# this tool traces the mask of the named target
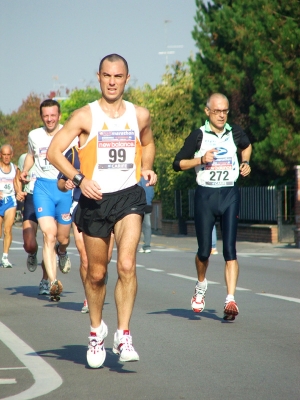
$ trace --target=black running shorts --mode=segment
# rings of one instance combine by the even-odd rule
[[[27,194],[24,201],[23,218],[23,222],[27,220],[29,220],[34,222],[38,225],[38,221],[36,217],[33,200],[33,195],[29,193],[27,193]]]
[[[137,185],[114,193],[103,194],[103,198],[99,200],[90,199],[81,194],[75,215],[74,221],[79,230],[92,237],[107,238],[111,233],[116,223],[127,215],[132,214],[138,214],[143,216],[146,203],[146,199],[145,190],[141,187]]]

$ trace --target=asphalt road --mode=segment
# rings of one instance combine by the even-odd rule
[[[45,296],[38,296],[38,284],[41,278],[40,267],[32,274],[26,268],[26,255],[22,247],[22,230],[14,226],[12,244],[9,258],[13,265],[12,269],[0,269],[0,399],[93,399],[108,400],[147,399],[152,400],[201,399],[210,400],[243,399],[292,400],[300,398],[299,318],[300,302],[299,282],[300,272],[300,249],[269,244],[242,242],[238,243],[238,257],[240,265],[240,275],[236,299],[241,313],[234,322],[223,322],[223,308],[226,292],[224,285],[224,264],[222,254],[212,256],[208,272],[209,285],[206,298],[206,309],[200,314],[194,314],[189,306],[196,279],[194,260],[196,249],[196,238],[153,236],[152,254],[137,254],[137,268],[139,288],[131,324],[133,344],[140,356],[140,361],[133,363],[120,363],[117,356],[112,353],[113,334],[116,329],[116,313],[113,293],[116,280],[116,250],[109,266],[109,276],[103,317],[110,331],[105,341],[107,357],[103,367],[96,370],[90,369],[86,362],[86,352],[89,332],[89,316],[80,312],[84,296],[79,274],[79,259],[73,240],[68,248],[73,267],[68,275],[58,274],[65,287],[60,303],[53,303]],[[42,242],[40,231],[38,235],[40,246]],[[222,245],[218,241],[219,253]],[[42,256],[39,250],[39,263]]]

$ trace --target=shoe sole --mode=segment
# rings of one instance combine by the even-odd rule
[[[50,296],[50,300],[52,301],[56,301],[56,302],[60,301],[60,295],[63,290],[63,286],[61,282],[59,280],[57,284],[58,285],[52,285],[50,288],[50,292],[49,290]]]
[[[37,268],[37,267],[34,268],[30,267],[30,269],[27,265],[27,270],[28,268],[29,272],[35,272]]]
[[[224,309],[224,314],[223,319],[227,321],[234,321],[236,316],[240,313],[239,312],[238,309],[234,310],[234,309],[226,311]]]
[[[95,369],[99,368],[103,365],[106,358],[106,352],[104,347],[103,349],[103,356],[101,360],[98,364],[93,364],[91,359],[90,361],[89,358],[88,351],[87,354],[87,362],[90,368],[94,368]],[[104,344],[102,345],[104,346]]]
[[[89,313],[89,309],[85,309],[84,311],[82,308],[81,313],[86,314],[84,313]]]
[[[125,358],[122,357],[121,353],[117,348],[113,347],[113,349],[112,349],[114,354],[119,355],[119,361],[122,362],[130,362],[139,361],[139,357],[138,355],[134,357],[125,359]]]
[[[68,274],[70,272],[71,268],[71,266],[66,269],[68,270],[63,269],[65,268],[65,266],[62,270],[59,264],[59,267],[60,271],[64,274]]]

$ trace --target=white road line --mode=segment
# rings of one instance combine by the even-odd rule
[[[27,369],[27,367],[9,367],[7,368],[0,368],[0,372],[2,370],[14,370]]]
[[[275,253],[245,253],[247,252],[243,253],[239,253],[238,251],[237,255],[240,257],[256,257],[271,256],[273,258],[277,256],[277,254]]]
[[[155,248],[152,248],[152,251],[159,252],[178,252],[182,251],[180,249],[170,248],[162,248],[164,249],[157,248],[153,249]]]
[[[197,280],[197,278],[179,274],[168,273],[168,275],[176,277],[185,279],[194,281],[195,283]],[[210,284],[220,284],[219,282],[209,281],[207,281],[209,285]]]
[[[264,293],[257,293],[255,294],[267,297],[276,298],[282,300],[290,301],[291,302],[300,303],[300,299],[298,298],[289,297],[277,295]]]
[[[15,384],[17,383],[16,379],[12,378],[13,379],[0,379],[0,385],[3,384]]]
[[[0,323],[0,339],[15,355],[19,359],[21,363],[25,365],[32,374],[35,382],[30,388],[18,394],[6,398],[6,400],[21,400],[32,399],[46,394],[58,388],[63,383],[62,379],[52,367],[45,361],[30,347],[1,322]]]
[[[236,290],[241,291],[251,291],[251,289],[244,288],[238,287],[236,287]]]
[[[146,268],[147,270],[155,272],[164,272],[164,270],[157,269],[153,268]]]

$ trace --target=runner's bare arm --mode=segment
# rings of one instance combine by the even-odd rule
[[[141,107],[136,107],[137,118],[140,131],[140,136],[142,147],[142,174],[145,179],[149,181],[149,185],[156,185],[157,177],[153,170],[153,166],[155,154],[155,146],[152,129],[151,128],[151,119],[149,111],[145,108]]]
[[[34,164],[34,157],[32,154],[28,153],[27,154],[25,158],[23,167],[23,171],[21,171],[20,178],[23,183],[29,182],[28,181],[28,179],[26,178],[28,174],[28,172],[32,167]]]
[[[91,115],[89,106],[86,106],[73,112],[60,131],[56,133],[48,149],[47,158],[50,162],[52,164],[68,178],[72,179],[78,172],[70,162],[65,157],[63,153],[70,145],[75,138],[79,138],[80,145],[83,145],[86,139],[88,132],[90,132],[91,124]]]
[[[55,135],[48,149],[47,156],[48,160],[71,181],[78,172],[70,162],[65,157],[63,153],[77,136],[79,139],[80,146],[84,145],[91,129],[92,121],[91,111],[89,106],[84,106],[84,107],[73,112],[73,113],[62,129]],[[99,201],[102,197],[101,188],[97,182],[86,178],[84,178],[80,185],[81,192],[85,196]]]
[[[21,172],[18,167],[16,170],[16,174],[13,182],[14,186],[15,193],[16,195],[16,199],[19,201],[24,201],[25,199],[26,194],[27,193],[23,192],[22,183],[20,177]]]
[[[251,170],[251,168],[249,164],[252,151],[252,145],[250,144],[247,148],[242,150],[241,153],[241,157],[240,174],[245,177],[250,174]],[[243,161],[247,162],[249,163],[243,163]]]

